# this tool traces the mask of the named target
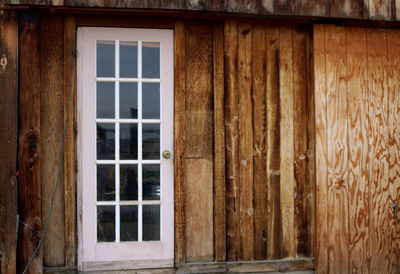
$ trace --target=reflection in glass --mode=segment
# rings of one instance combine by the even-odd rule
[[[138,239],[138,208],[137,204],[132,206],[121,206],[120,209],[120,240],[123,241],[137,241]]]
[[[97,125],[97,159],[102,160],[106,159],[110,160],[115,159],[115,124],[99,123]]]
[[[142,139],[142,147],[143,159],[160,159],[160,125],[158,124],[143,124],[142,127],[143,132]]]
[[[115,100],[114,89],[115,85],[114,82],[97,82],[96,110],[97,114],[97,118],[114,118],[115,112]]]
[[[97,77],[114,77],[115,75],[115,48],[114,41],[97,41],[97,74],[96,72]]]
[[[142,45],[142,77],[145,78],[160,78],[160,43],[158,42],[143,42]]]
[[[159,119],[160,117],[160,84],[158,83],[143,83],[142,88],[142,92],[143,108],[142,113],[143,111],[142,117],[145,119]]]
[[[110,201],[115,200],[115,166],[113,165],[97,165],[97,201]]]
[[[120,41],[120,77],[127,78],[137,78],[137,47],[138,43],[137,42],[129,41]]]
[[[143,205],[143,241],[159,241],[160,239],[160,205]]]
[[[127,82],[121,82],[120,85],[120,118],[127,119],[137,119],[138,115],[137,113],[138,109],[137,96],[137,83]]]
[[[115,207],[113,206],[97,206],[97,241],[100,242],[114,242],[115,240]]]
[[[143,200],[160,200],[161,191],[160,188],[160,166],[158,165],[143,165],[142,173],[143,187]]]
[[[120,200],[138,200],[138,172],[137,174],[138,169],[137,165],[122,165],[121,163],[120,168]]]
[[[137,159],[138,155],[137,147],[138,145],[138,135],[137,124],[120,124],[120,159],[124,159],[124,160],[128,159],[133,160]]]

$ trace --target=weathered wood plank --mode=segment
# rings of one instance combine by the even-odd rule
[[[311,269],[315,268],[314,267],[314,260],[301,258],[302,259],[296,259],[274,260],[264,261],[242,262],[227,262],[227,269],[229,273],[305,273],[313,273]],[[310,272],[302,272],[305,270],[311,270]]]
[[[113,15],[107,16],[107,20],[104,20],[104,15],[88,14],[78,14],[75,16],[76,20],[76,25],[92,26],[97,27],[101,26],[108,27],[119,27],[142,28],[158,28],[162,29],[167,28],[169,29],[174,28],[175,21],[171,18],[148,17],[142,16],[137,16],[133,21],[131,16],[121,15]]]
[[[267,111],[267,173],[268,193],[267,216],[267,223],[268,227],[267,234],[267,253],[268,259],[276,259],[281,258],[282,230],[282,216],[280,204],[281,199],[280,196],[280,156],[281,134],[279,129],[281,117],[280,100],[280,82],[279,69],[280,65],[279,52],[279,25],[266,25],[266,41],[267,55],[266,59],[267,67],[266,97]]]
[[[379,0],[369,0],[368,3],[368,10],[369,10],[368,14],[368,18],[372,19],[381,20],[391,20],[392,16],[392,5],[393,1]]]
[[[389,207],[393,207],[395,201],[398,207],[400,203],[400,132],[398,128],[400,121],[400,97],[399,93],[400,85],[400,76],[397,71],[400,71],[400,58],[399,54],[400,44],[400,31],[396,30],[388,30],[387,38],[388,42],[388,88],[390,105],[389,106]],[[389,226],[389,241],[390,245],[389,254],[390,263],[389,268],[389,273],[400,273],[400,229],[399,222],[395,223],[394,208],[390,209]],[[396,218],[400,217],[398,214]]]
[[[65,235],[65,265],[68,267],[72,267],[76,266],[77,254],[77,235],[76,231],[77,227],[76,220],[76,139],[76,118],[74,114],[76,111],[76,66],[73,54],[75,39],[76,24],[75,23],[75,17],[71,16],[65,16],[64,21],[64,103],[63,107],[64,111],[64,121],[67,116],[68,101],[69,99],[69,113],[68,122],[66,130],[64,154],[64,165],[63,169],[64,189],[65,196],[64,197]],[[67,98],[70,91],[70,99]],[[71,79],[71,73],[74,72]]]
[[[62,147],[63,131],[64,125],[63,121],[64,115],[63,107],[64,103],[64,63],[64,50],[63,45],[64,35],[63,18],[52,16],[43,15],[40,22],[41,68],[41,90],[40,95],[41,115],[40,119],[41,139],[42,146],[41,153],[42,162],[41,167],[42,196],[47,198],[42,200],[42,223],[45,223],[50,210],[51,201],[48,197],[52,197],[57,181],[60,165],[60,156]],[[45,266],[63,266],[65,257],[64,216],[64,191],[63,187],[58,187],[54,200],[52,214],[43,243],[43,260]]]
[[[347,38],[346,42],[347,52],[347,86],[348,92],[347,97],[349,109],[348,116],[349,175],[348,179],[349,191],[349,272],[354,273],[368,273],[368,255],[369,239],[368,235],[369,201],[368,173],[369,167],[369,157],[368,153],[369,145],[368,135],[369,131],[368,122],[368,90],[367,65],[366,30],[357,28],[347,28],[346,31]]]
[[[225,193],[225,184],[226,180],[225,171],[225,142],[224,109],[225,111],[224,102],[225,97],[224,90],[224,67],[223,28],[223,24],[219,22],[213,24],[213,81],[214,103],[214,224],[215,244],[214,242],[215,258],[216,261],[226,261],[226,216]]]
[[[309,256],[310,241],[308,232],[307,203],[308,205],[307,178],[307,130],[305,130],[307,127],[307,84],[306,35],[305,26],[298,26],[293,28],[293,104],[294,154],[294,174],[295,178],[294,198],[294,202],[295,248],[295,254],[300,257],[305,257]]]
[[[329,9],[330,13],[328,14],[332,17],[353,18],[363,18],[364,12],[364,5],[362,1],[346,0],[338,0],[336,1],[330,1],[329,4]]]
[[[224,63],[226,96],[225,103],[225,126],[226,148],[226,203],[227,225],[227,260],[235,260],[238,258],[240,249],[239,218],[239,161],[238,118],[239,113],[238,106],[239,95],[237,77],[238,45],[237,20],[226,20],[224,26]]]
[[[186,158],[185,169],[185,184],[186,202],[185,209],[186,223],[185,227],[186,231],[186,249],[186,261],[213,261],[213,247],[214,243],[213,238],[213,203],[212,199],[213,193],[213,162],[212,158]]]
[[[18,17],[16,12],[12,11],[3,11],[0,15],[0,84],[1,88],[0,94],[0,141],[0,154],[7,157],[0,157],[0,185],[1,189],[0,196],[0,252],[2,257],[0,261],[0,273],[16,273],[17,225],[17,183],[16,179],[17,149],[18,115],[18,65]]]
[[[205,22],[200,22],[202,23],[186,25],[186,157],[211,157],[213,149],[212,132],[213,125],[212,104],[212,67],[213,63],[212,58],[212,30],[211,26]]]
[[[328,232],[327,217],[328,213],[327,202],[327,120],[327,99],[326,70],[326,64],[325,29],[325,25],[314,25],[313,32],[314,66],[315,82],[315,134],[316,186],[316,214],[316,251],[315,255],[316,261],[316,267],[319,273],[328,273]]]
[[[328,14],[329,6],[326,0],[296,0],[296,5],[295,10],[296,14],[301,15],[321,16],[325,16]]]
[[[327,126],[328,130],[327,134],[328,152],[328,195],[327,200],[329,209],[327,218],[329,235],[328,242],[329,270],[332,273],[347,273],[349,260],[348,253],[348,165],[347,122],[347,98],[346,75],[346,45],[345,28],[332,25],[326,26],[326,34],[325,39],[326,47],[327,97],[329,100],[327,104]]]
[[[240,255],[239,259],[244,260],[254,260],[254,222],[253,218],[254,214],[253,201],[253,139],[252,100],[252,27],[251,22],[246,21],[238,23],[238,80],[239,100],[239,177],[240,183],[239,204],[240,226]]]
[[[369,136],[370,150],[370,186],[369,190],[370,194],[369,212],[370,216],[369,221],[370,245],[370,273],[376,273],[382,271],[388,271],[389,264],[388,261],[389,241],[388,234],[388,215],[391,207],[388,202],[389,172],[389,164],[388,154],[389,150],[388,129],[388,113],[387,60],[387,34],[385,30],[377,29],[368,29],[367,34],[368,64],[369,111],[370,131]]]
[[[23,226],[18,248],[19,256],[19,265],[24,269],[33,254],[42,234],[41,209],[41,167],[40,116],[40,78],[41,72],[40,65],[39,18],[36,14],[30,13],[21,13],[19,31],[19,128],[18,165],[20,173],[18,182],[19,206],[22,221],[30,226]],[[32,262],[27,273],[41,273],[43,262],[42,249],[41,247]]]
[[[254,259],[259,260],[267,258],[267,239],[266,235],[268,230],[267,211],[268,190],[267,181],[266,154],[267,129],[266,112],[266,45],[265,24],[260,22],[253,25],[252,45],[253,93],[253,126],[254,174],[254,251]]]
[[[185,161],[185,143],[186,139],[185,120],[186,104],[185,95],[186,91],[185,82],[186,71],[185,66],[185,23],[181,20],[177,20],[175,24],[174,39],[174,124],[174,203],[175,235],[175,263],[181,263],[185,262],[185,187],[184,183]]]
[[[279,41],[280,45],[279,64],[279,81],[280,111],[280,136],[281,140],[280,153],[280,203],[282,214],[282,249],[281,254],[282,258],[288,257],[291,258],[295,255],[294,228],[294,190],[295,186],[294,177],[294,127],[293,129],[294,107],[293,60],[293,38],[292,27],[282,25],[280,28],[280,34]]]

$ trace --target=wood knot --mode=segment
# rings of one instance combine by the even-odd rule
[[[248,29],[246,29],[242,31],[242,34],[245,35],[249,34],[250,30]]]
[[[6,69],[8,62],[6,55],[3,54],[2,58],[0,60],[0,65],[3,72],[7,71],[6,70]]]
[[[33,167],[37,157],[38,156],[37,153],[39,145],[39,135],[37,131],[33,130],[32,130],[28,132],[25,137],[25,141],[28,157],[29,165],[31,169]]]

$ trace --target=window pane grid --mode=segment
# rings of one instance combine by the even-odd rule
[[[137,206],[137,241],[143,241],[143,206],[154,206],[158,206],[160,213],[162,209],[161,206],[162,202],[161,195],[161,182],[159,182],[159,200],[143,200],[143,165],[147,165],[152,164],[161,165],[161,120],[161,115],[162,111],[159,103],[159,119],[143,119],[143,83],[161,83],[161,78],[142,78],[142,68],[143,64],[142,51],[142,41],[138,41],[137,54],[137,78],[120,78],[120,40],[109,41],[115,45],[114,66],[115,64],[114,77],[96,77],[96,82],[111,82],[115,84],[114,100],[115,108],[114,118],[96,118],[96,123],[111,124],[115,126],[115,132],[114,136],[115,140],[115,159],[98,159],[96,154],[96,165],[114,165],[115,169],[115,201],[96,201],[96,206],[110,206],[114,207],[115,213],[115,242],[120,242],[121,238],[121,206]],[[137,187],[138,194],[137,201],[120,201],[120,186],[121,180],[120,176],[121,168],[121,164],[128,164],[137,165]],[[120,118],[120,84],[125,82],[137,83],[137,119],[124,119]],[[120,160],[121,146],[121,129],[120,124],[137,124],[137,160]],[[159,156],[155,159],[149,159],[143,160],[143,124],[158,124],[158,135],[159,145],[156,149]],[[146,126],[147,131],[147,135],[151,134],[156,135],[153,131],[149,131]],[[161,103],[161,86],[160,84],[159,101]],[[161,231],[159,231],[160,235],[156,240],[161,241]],[[160,227],[161,221],[161,217],[160,215],[158,221]],[[146,211],[151,208],[146,207]],[[147,214],[147,218],[152,215]],[[151,140],[146,142],[152,142]],[[124,212],[126,213],[126,207]]]

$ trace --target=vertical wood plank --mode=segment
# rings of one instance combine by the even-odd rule
[[[50,210],[51,203],[51,199],[57,180],[60,164],[60,156],[62,147],[63,131],[64,126],[63,119],[64,91],[63,87],[64,79],[64,66],[63,61],[64,57],[63,44],[64,37],[63,18],[52,16],[43,15],[40,22],[41,68],[41,90],[40,95],[41,115],[40,119],[41,139],[42,146],[41,153],[42,162],[41,167],[42,196],[47,198],[42,200],[42,223],[45,223]],[[65,251],[64,222],[64,189],[58,186],[54,201],[52,214],[43,243],[43,258],[45,266],[64,266]],[[57,245],[53,245],[56,241]]]
[[[293,30],[293,106],[294,150],[294,171],[295,181],[294,196],[295,232],[294,230],[296,256],[305,257],[309,256],[310,241],[308,232],[307,203],[308,205],[307,178],[307,130],[305,130],[307,127],[307,86],[306,51],[306,32],[304,26],[295,26]]]
[[[186,261],[213,261],[213,247],[214,243],[213,238],[213,203],[210,198],[212,197],[213,173],[212,158],[186,158],[185,169],[186,169],[185,176],[186,204],[185,208],[186,212],[186,248]]]
[[[367,34],[368,66],[369,106],[370,134],[370,180],[370,212],[369,224],[370,240],[370,273],[376,273],[382,271],[388,271],[388,253],[389,249],[388,236],[388,214],[390,209],[388,201],[389,173],[388,151],[389,147],[388,138],[388,109],[387,64],[387,35],[385,30],[377,29],[368,29]]]
[[[267,233],[268,229],[267,212],[267,202],[268,198],[266,158],[267,125],[266,116],[266,62],[265,23],[255,23],[253,26],[252,45],[253,95],[253,131],[254,169],[254,249],[254,259],[261,260],[267,258]]]
[[[74,114],[76,113],[76,70],[75,57],[73,57],[73,53],[75,38],[76,25],[74,16],[66,16],[64,19],[64,121],[66,117],[68,105],[68,93],[71,92],[70,98],[68,123],[66,130],[64,154],[64,166],[63,170],[64,188],[64,204],[65,226],[65,266],[70,267],[76,266],[77,256],[77,236],[76,231],[77,227],[76,220],[76,118]],[[74,72],[71,79],[72,70]]]
[[[239,255],[240,245],[239,224],[239,153],[238,149],[239,145],[238,141],[238,114],[239,116],[238,104],[239,96],[237,78],[238,45],[237,22],[234,20],[226,20],[224,26],[224,61],[226,97],[225,102],[225,126],[226,148],[226,174],[227,178],[226,183],[226,203],[227,225],[227,259],[231,261],[237,259]]]
[[[201,23],[186,25],[186,157],[211,157],[213,149],[212,132],[213,126],[212,103],[212,29],[210,25],[203,22]]]
[[[252,27],[251,22],[244,21],[238,24],[238,80],[239,100],[239,172],[240,187],[239,202],[240,226],[240,260],[254,260],[254,224],[253,217],[254,213],[253,204],[253,135],[252,106],[252,55]]]
[[[282,249],[281,254],[283,258],[288,257],[294,257],[294,202],[294,188],[295,184],[294,179],[294,148],[293,109],[294,105],[293,98],[293,36],[291,27],[282,25],[280,28],[280,37],[279,74],[280,86],[279,90],[281,115],[280,126],[280,135],[281,139],[280,154],[280,170],[281,174],[280,179],[280,189],[282,217]]]
[[[181,263],[185,262],[185,190],[184,185],[185,163],[185,148],[186,134],[185,126],[186,98],[185,94],[186,90],[185,85],[185,54],[185,26],[184,21],[180,20],[175,21],[174,44],[174,105],[174,175],[174,198],[175,238],[175,263]]]
[[[399,54],[400,46],[400,30],[388,30],[388,76],[389,108],[389,201],[388,201],[390,209],[389,228],[389,241],[390,245],[389,254],[389,273],[400,273],[400,227],[399,222],[395,223],[395,219],[393,206],[395,201],[399,207],[400,205],[400,151],[400,132],[399,128],[400,120],[400,97],[399,93],[400,87],[400,76],[398,73],[400,70],[400,58]],[[396,218],[400,217],[398,214]]]
[[[218,22],[213,24],[213,77],[214,99],[214,225],[215,243],[214,248],[216,261],[226,261],[226,217],[225,194],[225,184],[226,180],[225,171],[225,147],[224,102],[225,98],[224,89],[224,71],[223,24]]]
[[[316,268],[319,273],[328,273],[328,233],[327,216],[328,212],[327,205],[327,134],[327,96],[326,73],[325,25],[314,25],[313,32],[313,36],[315,88],[315,144],[316,174],[316,249]]]
[[[349,108],[348,117],[349,174],[348,180],[349,188],[349,272],[354,273],[368,273],[368,251],[369,239],[368,234],[369,202],[368,198],[369,194],[368,175],[369,156],[368,154],[369,146],[368,133],[369,135],[368,118],[368,90],[367,65],[366,30],[357,28],[347,28],[347,38],[346,42],[347,52],[347,66],[348,104]]]
[[[203,22],[200,23],[186,24],[185,28],[186,32],[186,132],[185,196],[186,206],[185,208],[186,226],[186,261],[212,261],[214,256],[213,249],[213,191],[212,142],[213,131],[212,94],[212,30],[211,25]]]
[[[329,234],[328,243],[329,271],[332,273],[347,273],[349,260],[348,255],[348,157],[347,131],[347,100],[346,65],[346,43],[345,28],[332,25],[326,26],[326,34],[325,38],[326,48],[327,94],[328,101],[327,106],[327,123],[328,133],[327,137],[328,147],[328,195],[327,199],[329,208],[328,213],[328,221]]]
[[[295,11],[297,15],[319,16],[327,16],[328,14],[329,9],[329,5],[327,5],[327,0],[296,0],[296,6]]]
[[[280,100],[280,82],[279,69],[280,65],[279,32],[279,25],[266,25],[266,43],[267,53],[266,57],[267,67],[266,97],[267,109],[267,178],[268,186],[267,223],[268,227],[267,238],[267,251],[268,259],[277,259],[281,257],[282,233],[282,216],[280,204],[281,203],[280,192],[280,164],[281,160],[280,156],[281,134],[279,129],[281,117]]]
[[[40,178],[41,174],[40,123],[40,77],[41,73],[40,66],[39,20],[38,15],[31,13],[22,13],[20,17],[19,34],[19,128],[18,165],[20,173],[18,185],[20,217],[22,221],[30,226],[23,226],[18,248],[19,252],[19,262],[21,269],[24,269],[33,254],[42,234],[41,209],[41,182]],[[28,273],[42,273],[43,256],[41,247],[30,265]]]
[[[0,99],[0,110],[1,114],[0,119],[0,153],[4,156],[0,158],[0,185],[1,189],[0,196],[0,252],[2,256],[0,263],[0,273],[16,273],[17,231],[17,187],[16,183],[17,145],[18,119],[18,56],[18,19],[16,11],[2,11],[0,14],[0,57],[3,61],[3,65],[0,68]],[[4,60],[8,63],[4,65]]]
[[[392,1],[380,0],[369,0],[368,2],[369,14],[368,18],[378,20],[391,20],[392,6]]]
[[[328,6],[330,12],[329,16],[334,17],[360,18],[359,19],[363,18],[364,12],[364,6],[362,1],[343,0],[340,0],[336,1],[330,1],[326,5]]]

